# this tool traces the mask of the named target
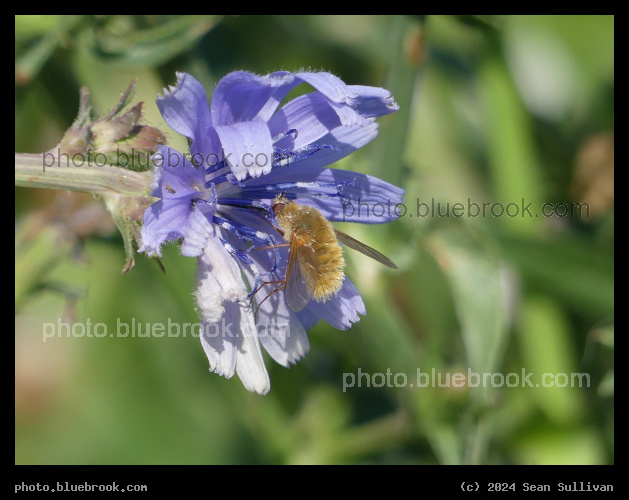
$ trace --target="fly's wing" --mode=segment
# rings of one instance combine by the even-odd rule
[[[288,305],[293,312],[298,312],[305,308],[308,303],[312,300],[318,280],[319,270],[319,260],[316,251],[311,247],[302,243],[299,237],[293,236],[291,243],[289,261],[287,268],[286,277],[285,297]]]
[[[388,267],[394,269],[398,269],[398,267],[387,257],[371,247],[363,243],[340,231],[335,229],[337,239],[341,244],[358,251]]]

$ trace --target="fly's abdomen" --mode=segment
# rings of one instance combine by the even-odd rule
[[[319,276],[316,288],[314,294],[314,299],[318,301],[323,301],[327,300],[337,293],[342,286],[344,275],[344,268],[345,264],[342,249],[337,240],[332,225],[319,213],[320,220],[318,226],[319,230],[314,232],[312,245],[316,252],[319,258]]]

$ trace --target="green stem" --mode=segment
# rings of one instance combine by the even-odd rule
[[[150,191],[151,180],[152,176],[151,172],[137,172],[118,167],[108,166],[85,166],[81,167],[69,166],[60,166],[55,155],[49,153],[31,154],[15,153],[15,185],[23,187],[45,188],[76,191],[98,194],[119,194],[129,196],[147,196]],[[45,167],[46,163],[54,162],[53,166]]]

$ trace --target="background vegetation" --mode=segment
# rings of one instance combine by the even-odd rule
[[[165,249],[166,274],[141,255],[129,276],[120,274],[125,259],[120,237],[102,206],[89,196],[16,187],[15,460],[19,464],[376,463],[604,464],[613,462],[614,160],[614,18],[609,16],[476,17],[328,16],[161,17],[157,16],[16,16],[15,147],[18,152],[42,152],[56,145],[77,114],[80,86],[88,86],[97,113],[110,109],[133,78],[139,78],[137,99],[145,102],[147,123],[164,130],[170,144],[185,151],[185,142],[162,122],[154,100],[164,87],[176,83],[175,71],[191,72],[210,92],[221,77],[238,68],[264,75],[274,70],[325,69],[351,84],[382,86],[393,92],[401,111],[382,119],[379,138],[337,166],[374,175],[406,188],[407,216],[387,226],[338,226],[390,256],[401,268],[394,273],[354,252],[347,272],[363,294],[369,314],[348,331],[337,331],[322,322],[310,331],[311,353],[289,371],[266,358],[273,388],[266,398],[246,392],[237,378],[228,381],[212,373],[197,338],[42,338],[43,323],[103,322],[114,333],[119,323],[196,323],[193,294],[196,260],[180,256],[175,245]],[[366,387],[367,379],[343,392],[344,373],[379,373],[404,374],[414,384],[417,372],[533,373],[531,383],[541,383],[542,373],[588,373],[590,387]],[[434,200],[445,214],[447,203],[514,203],[521,207],[518,217],[418,217],[417,204]],[[545,203],[566,204],[568,216],[541,217]],[[570,213],[571,203],[588,203],[589,211]],[[522,198],[538,216],[522,217]]]

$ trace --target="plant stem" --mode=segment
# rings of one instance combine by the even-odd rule
[[[56,157],[50,153],[31,154],[15,153],[15,185],[23,187],[46,188],[76,191],[98,194],[117,194],[129,196],[147,196],[150,191],[152,172],[137,172],[114,166],[85,166],[81,167],[71,166],[61,166]],[[46,163],[54,159],[54,166],[46,167]]]

